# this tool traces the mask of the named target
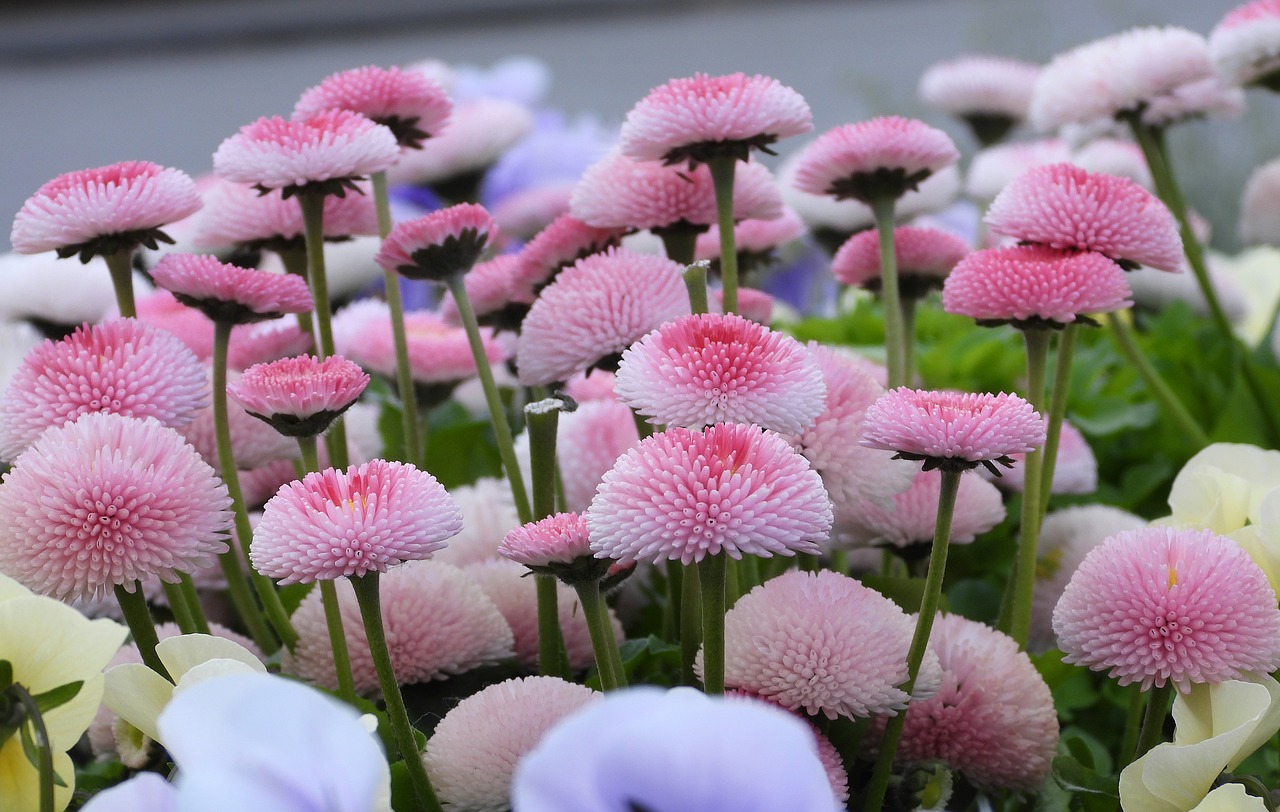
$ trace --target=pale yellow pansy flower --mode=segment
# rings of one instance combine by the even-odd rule
[[[103,670],[127,637],[127,628],[109,619],[89,620],[76,610],[52,598],[35,595],[6,576],[0,574],[0,659],[11,662],[14,681],[34,696],[70,683],[84,682],[76,696],[67,703],[42,714],[53,752],[53,768],[67,786],[54,788],[54,808],[60,810],[68,806],[74,787],[74,767],[67,753],[83,735],[97,712],[104,690]],[[16,734],[0,744],[0,794],[6,812],[22,812],[39,809],[39,774],[23,752],[20,736]]]
[[[1176,728],[1174,741],[1158,745],[1122,771],[1119,787],[1122,808],[1127,812],[1188,812],[1202,804],[1220,774],[1237,766],[1280,729],[1280,684],[1267,674],[1252,681],[1234,680],[1213,685],[1193,684],[1190,693],[1176,695],[1173,707]]]
[[[1243,786],[1237,783],[1229,783],[1218,788],[1209,793],[1200,804],[1193,808],[1192,812],[1269,812],[1269,809],[1261,798],[1247,794]]]

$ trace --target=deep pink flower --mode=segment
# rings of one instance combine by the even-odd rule
[[[433,476],[408,464],[375,460],[343,472],[332,469],[310,473],[303,480],[286,485],[267,504],[251,545],[250,558],[256,570],[283,583],[309,583],[319,579],[360,576],[370,572],[383,572],[400,562],[427,558],[461,530],[461,514],[455,502]]]
[[[537,299],[524,320],[517,347],[519,378],[523,385],[542,385],[562,380],[620,355],[625,348],[663,323],[689,310],[688,294],[683,279],[683,266],[661,257],[636,254],[624,249],[610,249],[607,253],[590,255],[559,274]]]
[[[339,197],[348,189],[355,189],[354,181],[385,170],[395,162],[401,151],[391,130],[357,113],[345,110],[329,110],[304,119],[262,118],[241,128],[238,133],[224,140],[213,156],[215,173],[229,180],[249,184],[262,189],[281,189],[285,198],[310,187]]]
[[[1280,0],[1254,0],[1232,9],[1212,30],[1208,39],[1210,56],[1217,74],[1223,81],[1239,85],[1258,84],[1272,89],[1275,82],[1275,73],[1280,67]]]
[[[228,369],[242,371],[254,365],[304,353],[313,348],[314,339],[310,333],[304,333],[295,320],[278,319],[245,325],[240,325],[233,329],[230,337],[228,351]]]
[[[1180,271],[1183,256],[1182,243],[1172,215],[1158,198],[1128,179],[1091,172],[1069,164],[1053,164],[1031,168],[1008,184],[992,203],[984,220],[991,230],[1023,242],[1038,243],[1054,249],[1090,251],[1104,255],[1126,267],[1144,265],[1168,271]]]
[[[903,295],[918,298],[937,288],[961,259],[969,253],[969,247],[965,240],[954,234],[934,228],[911,226],[899,226],[894,229],[894,254]],[[878,290],[881,282],[880,243],[877,231],[867,230],[854,235],[834,255],[831,266],[832,274],[842,283]]]
[[[974,252],[963,259],[946,279],[943,291],[943,305],[946,312],[972,317],[984,325],[1012,323],[1020,327],[1064,325],[1088,314],[1114,311],[1132,306],[1130,289],[1124,272],[1119,265],[1102,254],[1053,249],[1040,245],[1019,245]]]
[[[97,255],[110,255],[142,245],[155,249],[159,242],[173,242],[160,227],[189,216],[202,206],[194,181],[181,171],[147,162],[133,161],[63,174],[46,183],[26,201],[15,217],[10,238],[15,252],[26,254],[55,250],[60,257],[79,255],[82,263]]]
[[[853,198],[868,204],[882,197],[899,198],[907,191],[916,189],[922,180],[958,161],[959,153],[948,135],[917,120],[891,116],[838,127],[823,134],[803,151],[796,168],[795,185],[801,191],[816,195],[830,195],[840,199]]]
[[[620,136],[620,148],[623,153],[638,160],[661,161],[668,164],[705,162],[715,155],[728,154],[745,161],[751,148],[765,148],[782,138],[805,133],[812,129],[812,114],[802,95],[769,77],[737,73],[725,76],[698,74],[688,78],[674,79],[651,90],[626,116]]]
[[[323,112],[337,109],[353,111],[389,128],[402,148],[420,149],[423,141],[441,131],[450,117],[453,105],[444,89],[420,71],[402,71],[395,66],[388,69],[370,65],[333,74],[303,93],[296,104],[293,113],[294,119],[304,119]]]
[[[308,354],[252,366],[237,380],[227,386],[227,394],[253,416],[263,420],[281,433],[291,437],[315,436],[325,431],[335,419],[354,404],[369,382],[369,377],[352,361],[336,355],[320,360]]]
[[[611,469],[619,456],[637,444],[640,439],[631,408],[611,398],[584,402],[573,412],[561,414],[557,439],[557,457],[560,463],[559,470],[564,489],[566,508],[575,511],[586,510],[606,472]],[[603,373],[593,372],[592,379]]]
[[[443,283],[470,270],[487,247],[497,240],[497,226],[487,211],[479,205],[464,203],[430,213],[419,218],[397,224],[387,236],[375,260],[384,271],[397,272],[409,279],[424,279]]]
[[[27,354],[0,398],[0,458],[12,461],[48,427],[61,426],[89,412],[109,412],[137,418],[152,417],[167,427],[187,425],[207,400],[207,383],[203,368],[189,349],[170,333],[134,319],[114,319],[92,327],[85,325],[59,341],[47,341]]]
[[[886,508],[871,502],[864,502],[855,513],[857,523],[861,525],[870,543],[903,548],[931,543],[934,536],[941,486],[941,473],[936,470],[917,472],[911,487],[894,497]],[[989,531],[1005,519],[1006,512],[1000,492],[993,484],[979,477],[961,477],[953,513],[949,539],[952,544],[970,544],[976,536]]]
[[[1059,737],[1057,713],[1050,690],[1026,653],[1007,635],[959,615],[938,614],[929,640],[942,668],[942,682],[935,697],[910,703],[896,760],[905,763],[939,760],[965,776],[975,787],[988,790],[1038,791],[1048,776]]]
[[[519,263],[513,277],[513,301],[531,306],[539,292],[556,277],[561,270],[584,258],[618,246],[625,229],[616,227],[602,228],[589,225],[567,214],[557,218],[524,246],[519,255]]]
[[[101,597],[119,584],[132,592],[135,582],[153,575],[174,583],[179,573],[212,566],[214,557],[228,548],[223,539],[232,519],[226,487],[179,434],[150,417],[141,419],[97,411],[44,433],[15,462],[0,488],[0,569],[32,590],[62,599]]]
[[[772,579],[740,598],[725,615],[725,686],[742,689],[790,709],[834,719],[840,716],[856,718],[882,713],[893,714],[902,709],[911,697],[899,687],[907,678],[907,654],[915,624],[895,603],[850,577],[830,571],[811,573],[793,570]],[[931,696],[940,676],[937,656],[927,650],[913,697]]]
[[[965,120],[983,145],[993,143],[1002,138],[1015,126],[1025,119],[1040,69],[1039,65],[1001,56],[972,55],[959,57],[934,64],[925,71],[919,83],[918,94],[923,103]]]
[[[1009,454],[1030,452],[1044,443],[1046,435],[1043,419],[1028,402],[1016,395],[917,390],[901,387],[884,394],[867,411],[863,446],[897,452],[898,457],[926,461],[926,468],[954,466],[969,469],[981,463],[997,474],[994,463],[1009,465]]]
[[[623,455],[605,476],[586,514],[595,555],[619,560],[624,564],[640,560],[680,560],[683,565],[702,560],[706,555],[726,554],[736,559],[745,554],[764,556],[817,553],[831,528],[831,504],[817,472],[778,435],[746,424],[718,424],[701,431],[677,428],[647,437]]]
[[[423,149],[405,153],[398,162],[388,170],[389,182],[419,185],[440,185],[469,177],[476,178],[530,132],[534,123],[533,115],[525,106],[515,102],[496,98],[477,98],[458,103],[444,129],[426,142]]]
[[[235,247],[279,249],[303,247],[304,243],[304,226],[301,208],[297,201],[284,199],[279,189],[262,193],[245,184],[221,181],[204,192],[205,207],[197,219],[191,243],[200,250],[215,250]],[[356,186],[362,193],[342,196],[325,196],[323,215],[323,232],[326,239],[339,240],[359,235],[378,235],[376,206],[364,183]]]
[[[623,352],[614,389],[619,399],[656,424],[695,427],[727,422],[752,423],[783,433],[794,434],[811,424],[823,410],[826,392],[821,371],[804,346],[790,336],[733,314],[691,314],[664,324]]]
[[[220,261],[212,255],[170,254],[162,258],[150,272],[157,285],[171,292],[182,303],[199,309],[212,320],[240,324],[276,318],[284,314],[306,312],[313,308],[313,301],[306,280],[291,274],[275,274],[241,267]]]
[[[1246,672],[1270,672],[1280,666],[1280,615],[1275,594],[1261,568],[1233,541],[1207,530],[1152,527],[1117,534],[1088,553],[1072,577],[1054,611],[1053,626],[1066,662],[1106,671],[1122,685],[1139,682],[1143,690],[1171,682],[1185,694],[1193,683],[1213,683],[1242,678]]]

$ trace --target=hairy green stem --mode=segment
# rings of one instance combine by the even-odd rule
[[[133,249],[124,249],[111,254],[104,254],[103,258],[108,267],[121,317],[130,318],[136,318],[137,314],[132,281],[133,270],[132,265]]]
[[[609,691],[625,687],[627,683],[608,614],[607,607],[601,595],[599,581],[592,580],[574,584],[586,619],[600,677],[602,690]]]
[[[707,164],[712,177],[716,200],[721,252],[721,275],[724,313],[738,312],[738,266],[734,227],[733,192],[737,158],[724,154],[712,158]]]
[[[532,500],[533,520],[537,521],[554,513],[556,498],[556,443],[561,402],[555,399],[545,398],[525,406],[526,424],[530,442],[530,462],[532,482]],[[552,575],[536,574],[539,641],[539,672],[543,675],[568,677],[567,656],[559,621],[559,612],[556,579]]]
[[[724,626],[726,583],[726,556],[722,553],[715,555],[708,555],[696,564],[701,591],[703,626],[703,689],[706,694],[723,694],[725,655]]]
[[[1164,722],[1169,710],[1170,701],[1175,690],[1172,682],[1167,680],[1164,686],[1152,688],[1148,693],[1147,707],[1144,713],[1141,732],[1131,760],[1138,759],[1163,740]]]
[[[126,590],[123,585],[115,585],[114,591],[125,620],[145,665],[167,680],[173,681],[156,652],[158,637],[140,582],[135,582],[132,591]]]
[[[182,587],[181,583],[162,582],[162,587],[175,623],[183,635],[188,634],[201,633],[188,602],[188,597]]]
[[[324,194],[312,192],[303,192],[297,195],[302,210],[307,258],[308,278],[314,302],[315,319],[319,341],[318,356],[322,360],[335,354],[330,302],[324,253],[323,219],[324,205]],[[344,420],[340,417],[332,423],[326,438],[326,447],[329,453],[330,465],[339,470],[344,470],[349,466]]]
[[[1041,515],[1043,447],[1036,449],[1025,456],[1024,488],[1022,497],[1020,530],[1011,588],[1012,592],[1009,635],[1024,649],[1029,633],[1032,595],[1035,579],[1035,568]],[[1048,353],[1051,335],[1049,329],[1029,328],[1021,331],[1026,345],[1028,402],[1043,414]]]
[[[701,314],[709,312],[709,304],[707,290],[707,276],[706,265],[702,263],[694,263],[687,266],[684,276],[684,280],[689,294],[691,314]]]
[[[1043,496],[1040,514],[1041,521],[1046,513],[1054,479],[1062,429],[1070,393],[1071,369],[1079,326],[1074,322],[1067,325],[1058,338],[1055,371],[1050,401],[1047,429],[1047,437],[1044,449],[1040,492]]]
[[[894,213],[896,206],[896,197],[882,196],[872,201],[871,207],[874,215],[879,244],[881,275],[881,298],[884,312],[885,330],[885,346],[888,374],[888,389],[908,385],[908,373],[905,366],[905,342],[907,338],[904,331],[903,316],[894,240]]]

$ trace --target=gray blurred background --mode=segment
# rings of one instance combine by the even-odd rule
[[[0,3],[0,108],[3,112],[0,218],[9,218],[42,183],[63,172],[133,159],[149,160],[199,174],[209,171],[212,152],[222,140],[258,116],[289,113],[299,93],[331,72],[372,63],[387,66],[431,58],[483,66],[516,54],[544,61],[554,77],[547,103],[570,114],[592,112],[615,123],[652,87],[678,75],[740,71],[771,75],[801,92],[811,104],[818,130],[888,112],[921,118],[950,131],[967,154],[974,146],[960,126],[919,105],[914,90],[921,71],[936,60],[970,52],[1000,53],[1043,62],[1062,50],[1136,25],[1175,24],[1205,33],[1235,4],[1192,0],[835,0],[387,0],[232,0],[82,4],[46,0],[36,9],[25,3]],[[1280,99],[1251,90],[1243,120],[1184,124],[1170,142],[1191,200],[1217,227],[1214,243],[1226,248],[1236,244],[1234,218],[1243,181],[1252,165],[1280,154]]]

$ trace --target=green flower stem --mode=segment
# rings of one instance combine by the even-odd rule
[[[211,633],[201,600],[191,576],[186,573],[179,573],[180,586],[184,594],[196,628],[198,633],[207,634]]]
[[[384,286],[386,298],[390,311],[396,357],[397,385],[402,405],[402,419],[408,460],[417,465],[423,464],[423,450],[416,397],[409,361],[407,338],[399,274],[393,271],[384,271]],[[373,194],[378,218],[380,237],[385,240],[392,227],[386,172],[382,171],[371,175]]]
[[[135,582],[132,591],[126,590],[123,585],[115,585],[114,591],[126,622],[144,663],[159,675],[172,682],[172,679],[157,654],[155,649],[159,641],[155,628],[140,582]]]
[[[694,262],[696,242],[699,232],[692,227],[673,227],[656,230],[663,243],[665,252],[668,259],[687,266]]]
[[[734,180],[737,159],[726,153],[709,159],[708,166],[712,177],[716,200],[721,250],[721,274],[724,312],[729,313],[738,311],[738,267],[734,228],[733,196]]]
[[[182,634],[200,633],[189,604],[187,596],[182,587],[181,583],[162,582],[162,587],[170,608],[174,621]]]
[[[885,324],[885,343],[889,389],[908,385],[908,374],[905,364],[905,343],[908,339],[904,331],[903,315],[896,261],[894,238],[894,213],[896,205],[896,198],[884,196],[872,201],[871,207],[874,215],[880,248],[881,292]]]
[[[724,628],[726,581],[726,555],[722,554],[708,555],[696,564],[701,590],[703,625],[703,689],[705,693],[714,695],[723,694],[725,655]]]
[[[247,558],[252,540],[252,530],[240,485],[230,437],[226,384],[227,370],[227,353],[232,325],[227,322],[215,322],[212,398],[220,473],[231,497],[236,535]],[[255,589],[268,621],[281,641],[291,650],[296,645],[297,636],[271,581],[250,567],[249,578]],[[278,648],[273,644],[263,651],[272,654]]]
[[[1147,705],[1142,724],[1142,729],[1131,761],[1138,759],[1163,740],[1164,721],[1168,713],[1170,702],[1175,689],[1172,681],[1167,681],[1163,687],[1153,687],[1148,693]]]
[[[940,600],[945,572],[954,507],[962,473],[958,471],[942,469],[939,502],[928,572],[916,625],[907,659],[908,677],[901,689],[909,695],[913,692],[923,660]],[[866,794],[863,808],[867,812],[880,812],[888,785],[896,750],[904,727],[907,710],[903,710],[889,719]]]
[[[136,318],[137,314],[132,281],[133,270],[132,265],[133,249],[124,249],[111,254],[102,255],[108,267],[121,317]]]
[[[218,556],[219,564],[228,587],[228,594],[236,613],[259,649],[264,652],[273,652],[279,649],[279,644],[258,607],[250,589],[241,565],[239,553],[235,548],[235,540],[228,540],[231,547],[228,551]]]
[[[26,689],[19,685],[11,686],[23,707],[24,715],[31,725],[32,731],[32,741],[37,752],[38,794],[38,812],[54,812],[54,786],[53,749],[42,714],[35,699]]]
[[[305,281],[309,277],[307,265],[307,253],[304,247],[294,247],[282,250],[278,254],[287,272],[300,277]],[[316,340],[316,332],[312,314],[310,311],[294,314],[300,331]]]
[[[591,580],[574,585],[587,622],[603,691],[609,691],[625,687],[627,683],[605,603],[600,593],[599,581]]]
[[[454,297],[459,314],[466,330],[488,407],[498,449],[512,492],[515,505],[520,522],[525,525],[533,520],[529,500],[514,448],[510,426],[482,343],[478,323],[461,275],[454,275],[449,278],[447,284]]]
[[[1058,338],[1055,372],[1049,407],[1046,442],[1044,448],[1040,493],[1042,497],[1040,520],[1044,519],[1055,473],[1062,428],[1070,394],[1071,368],[1079,327],[1079,323],[1073,322],[1067,325]]]
[[[539,674],[543,676],[555,676],[568,679],[569,673],[562,632],[559,625],[558,610],[557,580],[554,575],[543,573],[534,573],[536,587],[538,630],[538,656]]]
[[[1044,452],[1042,447],[1025,455],[1025,472],[1019,537],[1012,581],[1009,586],[1012,592],[1009,635],[1024,649],[1029,635],[1032,593],[1034,587],[1039,528],[1042,514],[1042,468]],[[1022,331],[1026,347],[1027,363],[1027,401],[1043,414],[1048,353],[1051,335],[1049,329],[1029,328]]]
[[[842,574],[848,574],[850,565],[849,558],[849,551],[842,549],[835,549],[830,552],[830,562],[829,569]]]
[[[1140,684],[1132,684],[1126,688],[1130,693],[1130,700],[1127,712],[1124,735],[1118,755],[1117,761],[1123,760],[1136,749],[1139,736],[1144,709],[1146,705],[1147,694],[1140,690]]]
[[[1134,367],[1164,410],[1176,422],[1183,433],[1192,438],[1196,445],[1202,447],[1210,444],[1209,437],[1192,416],[1184,405],[1143,353],[1134,336],[1130,327],[1123,317],[1116,313],[1108,313],[1107,318],[1113,336],[1122,352]]]
[[[393,669],[387,645],[379,597],[379,572],[373,571],[351,580],[357,599],[386,708],[386,713],[396,739],[420,808],[433,812],[442,812],[441,806],[433,789],[421,757],[396,676]]]
[[[525,406],[526,423],[530,442],[530,461],[532,481],[533,520],[539,520],[555,513],[556,491],[556,442],[561,401],[545,397]],[[567,656],[560,626],[556,578],[552,575],[536,574],[539,641],[539,673],[545,676],[568,677]]]
[[[903,367],[905,379],[904,386],[914,386],[915,378],[915,355],[916,343],[915,334],[916,312],[919,301],[917,297],[908,296],[901,299],[903,335],[904,340],[902,349],[903,359]]]
[[[702,597],[702,589],[699,574],[693,565],[682,565],[678,560],[668,561],[669,570],[679,570],[680,600],[680,614],[681,680],[683,685],[694,687],[699,685],[694,666],[697,654],[701,646],[703,636]]]
[[[314,312],[319,342],[318,357],[322,360],[335,354],[331,322],[331,313],[324,253],[323,224],[324,194],[304,191],[297,195],[302,210],[307,258],[308,278],[314,302]],[[326,443],[330,464],[338,470],[345,470],[348,466],[347,441],[343,419],[339,417],[331,426],[326,437]]]
[[[707,290],[707,266],[703,263],[694,263],[687,266],[684,276],[684,280],[688,290],[692,314],[703,314],[709,312],[709,304]]]

